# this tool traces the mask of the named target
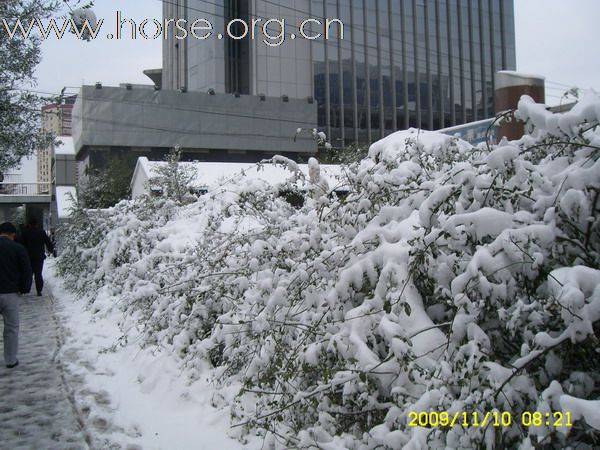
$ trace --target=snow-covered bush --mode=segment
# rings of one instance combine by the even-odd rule
[[[279,193],[282,189],[241,179],[182,207],[166,199],[145,199],[121,203],[109,210],[80,212],[68,232],[74,241],[59,263],[67,285],[82,292],[95,309],[118,307],[124,311],[124,338],[139,334],[142,345],[157,345],[178,353],[190,377],[210,369],[218,385],[240,385],[239,395],[230,402],[233,420],[240,433],[262,430],[274,447],[329,448],[529,448],[546,444],[557,448],[600,445],[600,348],[597,336],[600,329],[600,98],[592,91],[568,113],[554,115],[524,96],[517,112],[534,130],[519,141],[476,147],[442,134],[412,130],[396,133],[372,145],[367,158],[347,168],[345,184],[351,191],[346,197],[308,195],[303,207],[293,207]],[[411,426],[415,412],[446,412],[446,424]],[[510,425],[494,423],[503,411],[510,413]]]

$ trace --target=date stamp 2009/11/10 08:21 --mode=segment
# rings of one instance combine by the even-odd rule
[[[465,427],[484,427],[488,426],[499,427],[507,427],[513,425],[514,420],[513,413],[509,412],[491,411],[484,413],[476,411],[471,412],[461,411],[454,412],[440,411],[426,411],[418,412],[410,411],[408,417],[408,426],[415,427],[454,427],[455,425]],[[538,411],[532,412],[526,411],[517,416],[522,426],[535,426],[572,427],[571,413],[559,411],[553,412],[542,412]]]

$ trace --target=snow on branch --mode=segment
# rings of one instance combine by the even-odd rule
[[[314,195],[314,199],[293,207],[273,187],[244,188],[243,180],[228,185],[228,191],[210,192],[189,204],[176,205],[163,198],[143,198],[92,214],[78,213],[64,234],[72,240],[58,262],[66,283],[97,309],[120,308],[124,314],[123,330],[138,329],[143,345],[157,345],[180,356],[182,368],[191,378],[209,374],[221,388],[238,437],[258,432],[272,448],[510,448],[599,446],[600,357],[598,350],[600,303],[600,161],[600,97],[591,91],[569,113],[555,114],[523,97],[517,114],[536,128],[520,141],[477,147],[448,136],[416,130],[400,131],[372,145],[368,157],[346,169],[352,192],[342,198]],[[411,414],[423,412],[428,419],[464,413],[468,424],[411,426]],[[521,417],[540,417],[536,414],[569,414],[573,425],[525,424]],[[468,421],[495,411],[508,413],[513,420],[506,426],[477,426]],[[318,163],[310,160],[308,184],[325,192]],[[298,174],[295,162],[276,156],[269,163],[282,164]]]

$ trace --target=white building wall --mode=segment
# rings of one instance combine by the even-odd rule
[[[260,0],[249,0],[250,16],[248,23],[250,29],[252,19],[262,19],[255,28],[255,37],[250,43],[250,94],[255,95],[262,94],[276,97],[287,95],[291,98],[305,98],[313,95],[313,85],[311,73],[311,46],[309,40],[300,38],[298,27],[300,23],[308,18],[304,11],[309,11],[309,0],[281,0],[282,6]],[[172,34],[163,42],[163,89],[177,90],[185,86],[188,90],[206,92],[212,88],[217,93],[226,93],[225,56],[226,28],[224,7],[222,3],[202,0],[170,0],[163,2],[163,13],[165,18],[185,18],[188,25],[199,19],[207,19],[214,27],[212,36],[204,40],[197,39],[190,35],[186,40],[176,40]],[[262,24],[269,19],[285,19],[285,41],[279,46],[269,46],[263,41],[276,42],[265,37],[262,32]],[[268,29],[269,35],[274,36],[280,31],[280,24],[274,23]],[[291,39],[291,34],[295,34],[297,38]],[[218,38],[219,34],[223,35],[223,39]],[[199,35],[206,33],[199,30]]]
[[[223,39],[218,39],[217,35],[224,32],[224,7],[218,2],[208,2],[200,0],[188,0],[188,23],[192,23],[197,19],[205,19],[212,23],[214,28],[212,36],[204,40],[197,39],[192,36],[186,40],[188,56],[188,89],[205,92],[212,88],[218,93],[225,93],[225,46]],[[199,31],[198,35],[203,36],[206,31]]]
[[[275,41],[261,37],[263,32],[257,33],[257,38],[252,42],[253,66],[252,77],[254,81],[255,90],[254,94],[262,93],[268,96],[276,96],[287,95],[291,98],[304,98],[312,96],[310,41],[300,37],[298,25],[309,17],[299,11],[309,11],[309,0],[290,0],[282,1],[286,6],[276,5],[259,0],[255,0],[254,18],[285,20],[285,41],[279,46],[268,46],[264,40],[271,43]],[[276,23],[267,28],[268,35],[273,36],[278,35],[282,27]],[[292,33],[296,35],[296,39],[291,38]]]

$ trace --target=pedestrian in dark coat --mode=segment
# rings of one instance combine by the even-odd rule
[[[43,284],[44,284],[42,275],[44,260],[46,256],[46,250],[54,255],[55,251],[51,241],[46,233],[43,229],[38,227],[37,219],[33,218],[29,220],[28,224],[23,230],[21,237],[21,242],[27,251],[30,260],[38,296],[42,295]]]
[[[28,293],[31,289],[32,279],[32,271],[26,250],[22,245],[14,241],[16,236],[16,227],[9,222],[0,224],[0,313],[3,317],[4,327],[3,333],[4,341],[4,360],[7,368],[15,368],[19,363],[17,357],[19,325],[19,301],[18,294]]]

